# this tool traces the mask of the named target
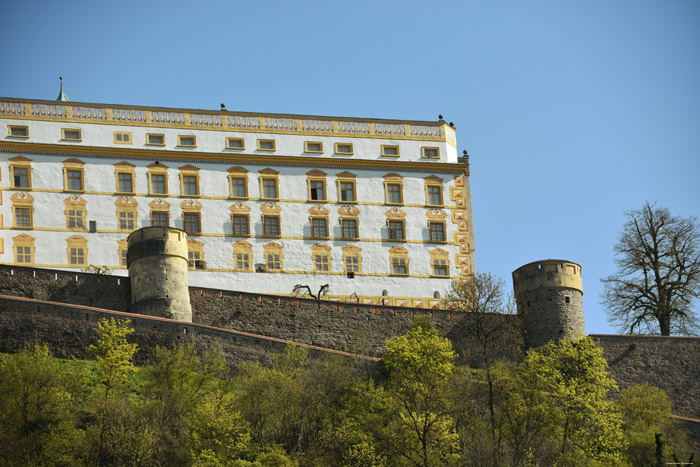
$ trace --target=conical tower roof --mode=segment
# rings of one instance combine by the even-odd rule
[[[60,81],[60,91],[58,96],[56,100],[59,101],[69,101],[69,99],[65,93],[63,89],[62,76],[59,77]]]

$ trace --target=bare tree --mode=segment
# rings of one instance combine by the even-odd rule
[[[495,401],[496,393],[494,385],[495,377],[493,372],[494,364],[499,360],[518,360],[522,352],[523,337],[519,323],[514,315],[515,309],[512,294],[506,292],[506,283],[500,278],[490,273],[478,273],[466,279],[453,280],[447,293],[448,307],[467,312],[470,325],[470,332],[464,336],[464,356],[469,363],[483,369],[488,389],[487,393],[492,447],[491,457],[495,466],[500,465],[502,434],[497,422]]]
[[[659,208],[647,201],[642,209],[629,212],[618,242],[614,248],[618,272],[602,280],[605,288],[602,295],[603,303],[608,306],[609,321],[618,326],[622,332],[636,333],[647,332],[655,333],[660,331],[661,335],[680,334],[695,334],[698,329],[698,318],[693,308],[694,300],[700,297],[700,229],[696,218],[672,216],[667,208]]]

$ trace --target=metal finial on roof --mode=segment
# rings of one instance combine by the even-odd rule
[[[56,100],[59,101],[69,101],[69,99],[65,93],[63,89],[63,87],[62,76],[59,76],[60,82],[60,91],[58,96]]]

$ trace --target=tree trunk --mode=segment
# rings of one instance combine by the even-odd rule
[[[660,334],[663,336],[669,336],[670,334],[670,317],[668,313],[664,313],[658,317],[659,324],[660,330]]]

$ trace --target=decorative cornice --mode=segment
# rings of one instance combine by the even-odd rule
[[[15,152],[54,155],[62,155],[141,159],[158,161],[167,160],[178,162],[206,162],[230,164],[234,162],[238,164],[271,165],[279,166],[306,167],[342,168],[354,170],[390,170],[462,174],[468,169],[468,164],[460,163],[412,162],[407,161],[352,159],[347,158],[339,159],[295,156],[248,154],[238,154],[141,149],[47,144],[5,141],[0,141],[0,152]],[[353,174],[345,173],[349,178]]]

